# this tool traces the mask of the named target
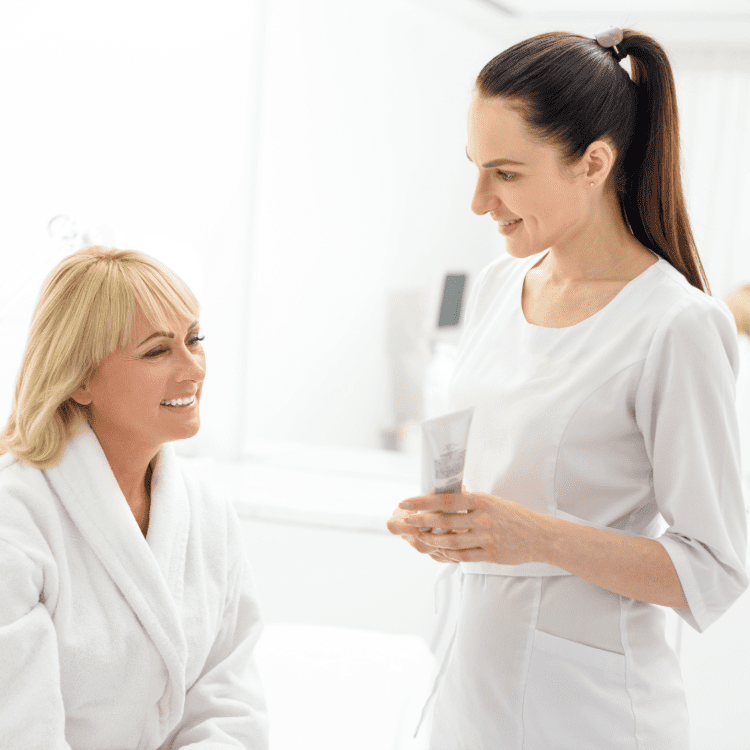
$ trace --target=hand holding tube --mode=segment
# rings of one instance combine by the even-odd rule
[[[439,562],[453,562],[445,556],[442,551],[429,546],[417,538],[417,536],[421,530],[406,522],[406,518],[413,518],[414,515],[412,511],[397,508],[388,522],[387,527],[390,532],[397,535],[401,535],[414,549],[423,554],[427,554],[435,560]],[[422,527],[423,531],[430,531],[430,528]]]
[[[537,519],[538,515],[521,504],[485,493],[466,492],[464,487],[461,493],[428,495],[412,498],[401,503],[399,509],[413,512],[398,523],[398,532],[391,528],[392,518],[387,527],[394,532],[407,535],[412,528],[413,545],[419,552],[421,547],[434,558],[452,562],[490,562],[502,564],[518,564],[542,559],[540,552],[547,541],[544,535],[544,528]],[[433,527],[437,525],[452,533],[440,534],[418,531],[426,526]],[[454,511],[452,515],[442,515],[447,511]]]
[[[429,497],[440,492],[442,497],[447,493],[460,493],[463,489],[462,481],[467,445],[474,407],[464,409],[422,422],[422,491]],[[416,527],[404,523],[405,515],[411,515],[400,509],[395,511],[387,526],[391,533],[402,535],[417,551],[428,554],[436,560],[442,562],[449,562],[441,550],[431,549],[421,541],[415,538],[414,533],[429,532],[434,535],[464,533],[437,527],[434,522],[420,524]],[[444,513],[454,513],[465,514],[462,510],[445,510]]]

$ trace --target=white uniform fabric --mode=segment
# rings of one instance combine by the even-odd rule
[[[748,525],[750,529],[750,336],[742,334],[739,338],[740,367],[737,382],[737,409],[740,432],[742,467],[746,508],[746,513],[748,517]],[[750,565],[750,545],[748,545],[747,564]]]
[[[61,461],[49,470],[39,470],[5,455],[0,460],[0,746],[6,750],[147,750],[269,748],[265,700],[252,653],[262,626],[236,514],[229,503],[212,497],[205,484],[185,469],[169,443],[160,449],[152,477],[152,505],[147,539],[142,534],[92,429],[87,424],[69,443]]]
[[[727,305],[697,290],[663,258],[625,286],[607,306],[575,326],[553,329],[527,323],[520,304],[525,273],[541,258],[524,258],[502,257],[483,270],[474,285],[450,393],[451,409],[476,407],[468,444],[464,483],[469,490],[483,491],[520,503],[534,511],[623,534],[656,538],[672,558],[690,608],[674,610],[699,633],[720,617],[748,586],[745,558],[747,536],[735,395],[739,359],[736,329]],[[689,747],[688,714],[677,656],[666,641],[664,608],[615,594],[554,566],[532,563],[516,566],[461,562],[462,590],[456,631],[436,684],[430,750],[683,750]]]

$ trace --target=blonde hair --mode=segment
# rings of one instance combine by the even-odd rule
[[[738,333],[750,336],[750,286],[743,286],[737,288],[731,292],[726,301],[726,303],[734,317]]]
[[[62,458],[69,440],[77,434],[88,419],[89,407],[77,403],[70,396],[82,385],[94,378],[103,359],[117,348],[130,345],[134,339],[137,310],[141,311],[149,323],[166,331],[171,315],[198,318],[199,304],[193,293],[177,275],[154,258],[137,251],[89,246],[63,259],[45,279],[32,319],[30,330],[15,388],[12,409],[5,428],[0,435],[0,455],[7,453],[37,468],[49,468]]]

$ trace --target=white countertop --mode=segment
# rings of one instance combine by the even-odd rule
[[[186,459],[199,469],[219,491],[228,494],[241,516],[271,521],[388,534],[385,524],[400,501],[420,494],[420,461],[418,456],[382,450],[311,446],[295,444],[263,442],[252,444],[245,459],[226,461],[210,458]]]

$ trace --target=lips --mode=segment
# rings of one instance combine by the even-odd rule
[[[508,237],[516,231],[522,222],[522,220],[513,220],[509,223],[505,223],[498,221],[497,226],[498,231],[502,236]]]

